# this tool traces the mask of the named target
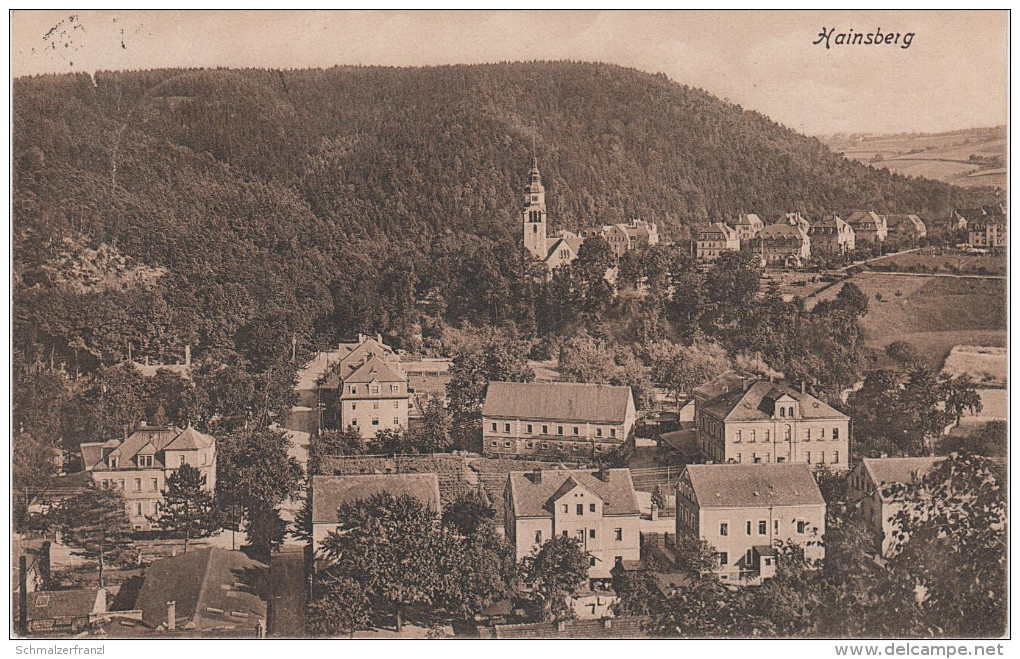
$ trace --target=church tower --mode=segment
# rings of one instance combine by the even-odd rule
[[[541,181],[541,177],[537,163],[537,157],[533,157],[533,166],[530,172],[530,182],[525,188],[525,198],[522,216],[523,222],[523,239],[525,248],[537,258],[544,261],[547,255],[547,235],[545,189]]]

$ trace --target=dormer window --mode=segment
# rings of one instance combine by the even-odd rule
[[[378,394],[380,393],[380,389],[379,385],[371,385],[370,388],[370,393],[373,394]]]
[[[352,384],[349,388],[350,393],[356,395],[357,393],[357,387],[353,385]]]
[[[117,468],[118,462],[118,458],[116,457],[110,457],[109,460],[109,466],[112,468]]]
[[[144,467],[151,467],[153,464],[153,455],[142,455],[138,457],[138,462],[139,466]]]
[[[786,408],[784,407],[780,407],[780,417],[785,418],[786,416]]]

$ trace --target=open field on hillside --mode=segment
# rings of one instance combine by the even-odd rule
[[[1008,374],[1008,358],[1006,348],[998,347],[960,345],[954,347],[945,361],[943,371],[953,376],[968,375],[976,382],[989,386],[1005,386]]]
[[[963,186],[1005,186],[1006,132],[1004,126],[933,134],[922,134],[835,136],[825,140],[830,148],[851,158],[878,168],[887,168],[894,173],[931,178]]]
[[[873,261],[864,267],[880,270],[924,271],[931,272],[970,274],[1005,275],[1007,263],[1005,255],[987,255],[956,252],[938,254],[933,251],[926,250],[922,252],[895,255]]]
[[[902,340],[914,345],[931,368],[940,368],[952,348],[957,345],[1006,346],[1006,301],[1004,280],[870,274],[865,272],[850,279],[869,297],[869,311],[861,322],[867,347],[879,352],[892,341]],[[832,299],[845,284],[839,284],[819,294],[818,299]]]

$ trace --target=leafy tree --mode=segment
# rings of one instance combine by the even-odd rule
[[[950,435],[942,438],[936,448],[936,454],[941,455],[949,455],[954,452],[961,453],[968,453],[979,456],[1006,458],[1008,451],[1008,429],[1005,421],[989,421],[983,428],[979,428],[964,436],[956,435]]]
[[[665,600],[653,575],[646,571],[641,571],[635,574],[626,574],[614,575],[613,582],[613,587],[620,599],[615,611],[616,615],[639,616],[645,616],[662,611],[665,605]]]
[[[438,398],[432,398],[425,407],[420,427],[410,432],[410,440],[420,453],[440,453],[449,451],[452,447],[451,429],[452,425],[451,415],[444,407],[442,401]]]
[[[360,583],[348,578],[341,577],[328,579],[325,591],[320,597],[311,602],[308,608],[308,633],[316,637],[332,637],[346,635],[353,638],[355,632],[369,627],[371,620],[371,605],[366,592]]]
[[[480,440],[481,407],[490,381],[509,381],[528,382],[534,380],[534,373],[527,363],[528,347],[526,343],[515,339],[500,331],[489,331],[478,344],[463,347],[454,357],[450,370],[451,378],[446,387],[454,434],[461,447],[472,446]]]
[[[410,496],[394,497],[386,492],[361,501],[343,503],[337,511],[339,528],[325,539],[322,546],[324,555],[334,563],[330,570],[334,576],[351,578],[363,586],[370,599],[385,611],[395,613],[398,632],[402,627],[404,610],[413,605],[443,606],[465,613],[483,607],[505,592],[500,556],[485,545],[468,538],[462,538],[442,526],[436,512]]]
[[[359,430],[353,426],[349,426],[346,430],[341,431],[335,430],[326,430],[310,438],[308,461],[308,470],[310,474],[317,474],[321,473],[322,460],[327,456],[334,455],[360,455],[365,453],[366,447]]]
[[[730,362],[724,349],[719,344],[700,342],[687,346],[662,341],[648,347],[649,358],[653,365],[652,370],[652,379],[668,390],[676,399],[678,404],[696,388],[730,369]]]
[[[948,457],[917,482],[896,484],[888,488],[888,495],[902,503],[893,519],[894,557],[891,561],[894,572],[914,589],[923,616],[936,633],[950,637],[1000,637],[1006,630],[1007,590],[1007,526],[1005,470],[999,463],[977,456],[959,455]]]
[[[443,525],[464,536],[473,535],[483,525],[492,524],[495,516],[495,510],[483,489],[469,491],[444,507],[442,518]]]
[[[913,368],[921,363],[921,359],[917,350],[913,345],[903,341],[898,340],[892,342],[885,347],[885,354],[902,368]]]
[[[702,323],[708,332],[713,328],[721,328],[735,321],[748,311],[750,305],[760,288],[761,270],[757,257],[749,252],[737,251],[727,251],[722,253],[706,276],[704,282],[705,300],[708,308],[707,325]]]
[[[149,520],[172,537],[184,538],[184,551],[187,552],[190,539],[207,537],[219,529],[221,520],[212,495],[205,487],[206,479],[196,468],[186,464],[176,469],[166,480],[162,501],[157,515]]]
[[[287,531],[287,524],[283,521],[278,508],[266,507],[247,511],[248,523],[246,530],[246,539],[249,545],[257,551],[264,561],[268,562],[271,553],[278,550],[282,547]]]
[[[588,579],[589,557],[575,538],[556,536],[547,541],[521,560],[519,570],[523,582],[532,588],[542,607],[542,620],[553,620],[568,614],[565,598]]]
[[[99,586],[105,588],[104,571],[106,564],[123,563],[132,545],[130,537],[131,527],[127,514],[123,496],[115,490],[101,489],[90,481],[78,494],[65,500],[53,509],[54,524],[60,531],[65,542],[75,548],[74,553],[91,560],[97,560],[99,567]]]
[[[660,485],[656,485],[652,493],[651,499],[651,503],[657,507],[661,511],[665,510],[667,506],[667,503],[665,495]]]
[[[270,512],[300,490],[304,472],[297,460],[288,454],[289,440],[284,432],[277,430],[255,430],[241,432],[221,437],[217,445],[217,492],[221,509],[234,515],[238,515],[251,524],[259,514],[266,520]],[[272,538],[272,532],[264,535]]]
[[[561,345],[559,357],[560,372],[564,380],[572,382],[589,383],[608,383],[617,369],[614,351],[607,341],[593,337],[582,330],[580,334],[576,335]]]

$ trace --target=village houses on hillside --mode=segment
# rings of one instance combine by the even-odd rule
[[[698,232],[696,257],[704,263],[710,263],[716,260],[724,251],[739,251],[741,246],[741,240],[736,230],[730,227],[723,222],[716,222]]]
[[[811,241],[811,247],[814,252],[835,255],[842,255],[853,251],[856,246],[856,238],[854,228],[833,213],[825,214],[820,220],[811,223],[808,233]]]
[[[534,157],[529,182],[526,186],[522,214],[523,243],[526,251],[535,258],[544,263],[549,271],[574,261],[585,239],[596,236],[605,238],[617,259],[630,250],[657,244],[659,240],[657,225],[641,220],[632,220],[628,223],[624,223],[584,228],[578,234],[562,229],[552,236],[548,235],[548,221],[544,187],[536,159]]]
[[[848,217],[846,221],[853,229],[855,233],[855,238],[858,243],[870,243],[883,242],[888,235],[887,216],[877,214],[871,211],[855,211]]]

